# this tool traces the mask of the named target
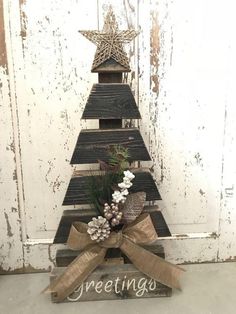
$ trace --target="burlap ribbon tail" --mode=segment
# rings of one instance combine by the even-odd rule
[[[61,302],[74,291],[76,287],[80,286],[93,271],[103,262],[108,248],[112,248],[119,247],[124,254],[129,258],[137,269],[151,278],[172,288],[180,289],[179,276],[184,270],[176,265],[172,264],[157,256],[140,246],[139,244],[149,244],[158,239],[156,232],[149,214],[146,213],[141,215],[132,223],[124,227],[122,231],[111,233],[108,239],[100,243],[96,243],[92,240],[87,232],[87,224],[80,222],[73,222],[67,242],[70,249],[75,250],[84,250],[66,269],[64,273],[55,279],[43,292],[50,292],[54,294],[54,300]]]

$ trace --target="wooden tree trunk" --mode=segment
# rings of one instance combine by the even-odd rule
[[[98,79],[99,83],[122,83],[122,73],[110,72],[102,72],[98,74]],[[99,119],[99,128],[102,129],[111,129],[122,128],[122,119]]]

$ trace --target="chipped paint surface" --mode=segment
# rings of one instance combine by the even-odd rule
[[[7,72],[7,55],[5,39],[5,30],[4,23],[3,0],[1,0],[0,3],[0,64],[1,68],[6,70]],[[1,82],[1,86],[2,88],[2,84]]]
[[[4,17],[8,7],[0,0],[0,83],[0,133],[1,137],[0,144],[0,197],[1,201],[0,220],[0,270],[12,270],[23,267],[23,256],[21,230],[21,220],[19,208],[19,193],[16,170],[15,142],[14,135],[15,130],[13,126],[13,109],[11,99],[10,81],[7,52],[9,47],[7,41],[7,24]],[[5,28],[5,33],[2,32]]]
[[[230,1],[227,6],[220,0],[217,5],[213,0],[193,2],[185,0],[181,2],[149,0],[102,0],[94,1],[70,0],[66,2],[42,0],[0,0],[0,132],[1,136],[0,177],[1,214],[0,233],[0,266],[1,272],[12,271],[20,272],[47,271],[53,266],[56,248],[51,244],[63,210],[61,204],[73,170],[69,163],[80,128],[96,128],[97,122],[81,121],[80,117],[93,82],[97,82],[97,75],[89,73],[96,47],[77,33],[79,29],[96,29],[102,27],[105,9],[112,3],[121,30],[132,26],[142,31],[132,45],[126,47],[132,70],[123,80],[130,84],[140,109],[142,119],[139,123],[141,131],[154,162],[144,162],[143,166],[150,166],[158,184],[163,200],[159,204],[174,235],[172,239],[160,239],[165,248],[168,259],[178,263],[235,260],[236,253],[235,235],[236,225],[236,209],[235,123],[236,119],[234,85],[236,72],[233,68],[236,49],[233,31],[234,16]],[[224,23],[218,23],[222,16],[222,9],[228,18]],[[134,121],[125,121],[125,125],[133,125]],[[213,5],[215,10],[214,16],[210,13]],[[222,42],[219,46],[219,35]]]
[[[5,212],[4,214],[6,222],[7,232],[7,237],[9,238],[13,236],[11,225],[9,221],[9,219],[7,213]]]
[[[151,67],[150,72],[151,85],[150,87],[152,92],[157,93],[158,93],[159,89],[159,80],[158,75],[159,57],[160,49],[159,36],[160,38],[159,29],[158,14],[156,10],[152,10],[150,13],[151,20],[150,41],[150,50],[151,48],[150,55],[150,65]]]

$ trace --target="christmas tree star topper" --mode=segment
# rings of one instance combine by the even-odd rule
[[[97,48],[95,56],[92,67],[92,72],[96,72],[99,66],[103,64],[108,61],[113,60],[121,66],[119,69],[123,72],[129,72],[130,70],[128,57],[123,48],[123,44],[128,43],[134,39],[138,34],[138,32],[132,29],[120,31],[118,29],[118,25],[114,14],[110,6],[108,13],[105,18],[103,29],[102,31],[93,30],[91,31],[86,30],[84,31],[79,31],[80,33],[93,43],[97,45]]]

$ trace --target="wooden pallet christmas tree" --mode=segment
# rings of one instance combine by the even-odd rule
[[[92,72],[98,73],[98,84],[94,84],[92,88],[81,119],[99,119],[99,129],[81,130],[71,160],[71,164],[94,164],[101,160],[105,163],[109,161],[108,147],[115,145],[126,148],[129,153],[128,162],[147,161],[151,159],[138,128],[122,128],[122,119],[140,119],[141,116],[129,85],[122,83],[122,73],[130,71],[128,59],[123,49],[123,44],[132,40],[137,36],[137,32],[133,30],[119,31],[114,15],[111,8],[106,17],[103,31],[80,31],[84,36],[98,46],[92,68]],[[172,289],[150,278],[138,270],[131,262],[129,258],[118,247],[107,249],[104,262],[98,267],[85,279],[84,283],[75,289],[73,293],[68,296],[64,301],[79,301],[149,297],[170,296]],[[91,171],[75,171],[70,181],[64,200],[63,205],[83,205],[90,204],[90,197],[87,186],[91,176]],[[66,243],[73,223],[78,221],[88,223],[96,214],[95,209],[86,207],[85,208],[65,210],[55,236],[54,243]],[[145,192],[146,201],[153,201],[161,199],[160,195],[149,169],[139,168],[132,168],[132,172],[135,176],[129,193]],[[79,250],[57,250],[56,263],[57,267],[52,271],[51,280],[58,278],[71,263],[83,253]],[[157,206],[150,206],[146,205],[143,209],[150,217],[158,237],[167,237],[171,236],[169,229],[161,212]],[[152,252],[158,256],[164,258],[164,250],[160,245],[142,246],[147,250]],[[93,176],[99,176],[104,173],[99,170],[93,172]],[[52,293],[52,301],[57,302],[59,297]]]

